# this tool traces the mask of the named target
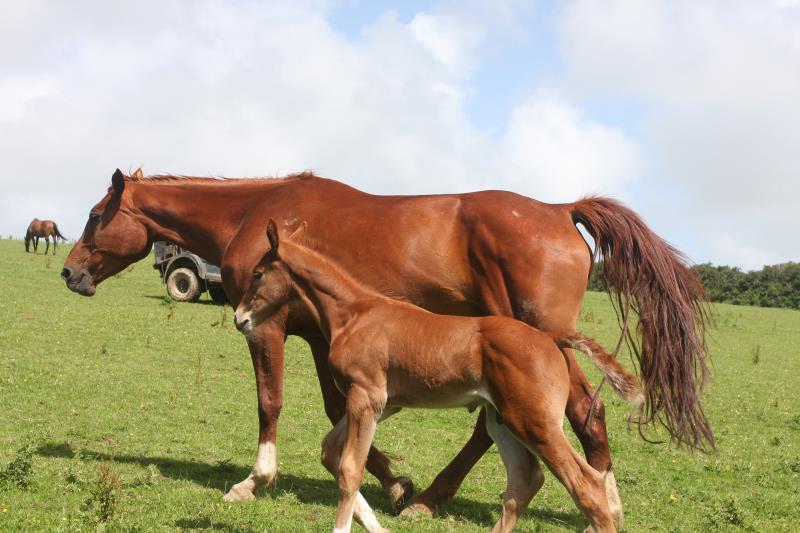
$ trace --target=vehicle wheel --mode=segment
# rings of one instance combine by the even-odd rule
[[[196,301],[200,294],[200,290],[199,281],[194,271],[188,268],[183,267],[173,270],[169,275],[166,282],[167,292],[173,300],[184,302]]]
[[[221,287],[215,287],[213,288],[209,288],[208,291],[211,298],[214,302],[220,304],[224,304],[228,302],[226,294]]]

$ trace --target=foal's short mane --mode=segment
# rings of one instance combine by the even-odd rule
[[[245,183],[264,182],[268,182],[284,180],[299,180],[319,177],[310,171],[304,171],[285,175],[287,176],[240,178],[214,177],[203,177],[180,175],[164,174],[139,177],[133,176],[126,176],[124,181],[135,183],[152,183],[156,184],[161,183],[165,184],[186,183],[229,183],[240,182]]]

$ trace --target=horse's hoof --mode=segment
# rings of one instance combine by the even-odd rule
[[[223,496],[223,501],[227,502],[248,501],[252,501],[256,499],[256,495],[250,490],[246,488],[234,485],[228,493]]]
[[[426,516],[431,517],[435,516],[436,512],[435,508],[432,508],[425,504],[419,502],[413,503],[413,502],[399,513],[401,517],[405,517]]]
[[[404,506],[411,498],[413,494],[413,483],[411,479],[405,476],[395,478],[393,483],[386,488],[385,492],[390,501],[394,514],[396,515],[401,512]]]

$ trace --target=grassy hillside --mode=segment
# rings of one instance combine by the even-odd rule
[[[288,339],[286,398],[279,431],[279,479],[260,500],[227,505],[220,500],[227,487],[247,476],[255,456],[257,422],[253,376],[245,342],[232,326],[230,309],[206,303],[171,304],[148,259],[100,286],[94,299],[70,293],[58,277],[68,246],[59,247],[58,257],[26,254],[21,241],[0,240],[0,277],[4,284],[0,325],[0,531],[158,531],[193,530],[234,531],[329,531],[333,524],[337,486],[319,463],[319,442],[330,427],[324,414],[309,349],[299,338]],[[705,407],[718,439],[718,456],[691,455],[664,445],[647,444],[625,426],[627,408],[604,387],[612,449],[629,531],[797,531],[800,486],[800,311],[717,305],[717,326],[711,337],[714,378],[705,395]],[[476,417],[463,410],[402,412],[378,428],[377,444],[396,458],[395,470],[424,487],[467,439]],[[394,519],[374,479],[368,476],[363,492],[391,531],[488,531],[499,513],[505,473],[494,447],[467,479],[458,496],[433,519]],[[547,472],[545,485],[518,526],[518,531],[574,531],[586,524],[562,486]],[[605,294],[588,293],[580,328],[611,348],[619,330]],[[596,384],[599,376],[585,359],[580,359]]]

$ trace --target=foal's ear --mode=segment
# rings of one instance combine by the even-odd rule
[[[141,167],[140,167],[133,173],[132,177],[140,179],[144,177],[143,172]]]
[[[268,240],[271,246],[270,252],[277,255],[279,244],[278,232],[276,224],[274,220],[270,218],[268,223],[266,232]]]
[[[120,196],[124,189],[125,185],[124,176],[120,169],[118,167],[112,176],[112,187],[115,195]]]

